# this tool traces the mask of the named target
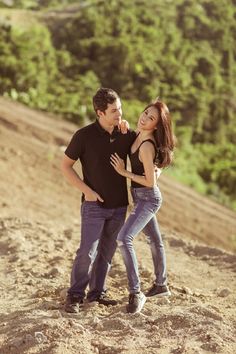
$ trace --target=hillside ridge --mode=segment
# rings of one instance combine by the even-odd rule
[[[125,268],[119,250],[115,255],[107,281],[109,295],[119,301],[118,306],[108,307],[86,302],[78,315],[65,314],[63,307],[73,259],[80,241],[80,193],[65,181],[60,171],[60,161],[71,135],[78,129],[76,125],[28,108],[21,104],[0,98],[0,255],[0,354],[115,354],[182,354],[207,354],[211,353],[234,354],[236,350],[235,291],[236,256],[233,252],[232,238],[235,231],[236,222],[235,213],[169,178],[163,173],[160,179],[160,186],[165,201],[158,216],[166,249],[169,286],[172,294],[169,298],[159,299],[155,297],[148,299],[141,313],[132,315],[126,313],[125,307],[128,296]],[[150,249],[142,233],[135,241],[143,292],[149,288],[153,280],[153,270]],[[76,168],[81,173],[79,163]]]

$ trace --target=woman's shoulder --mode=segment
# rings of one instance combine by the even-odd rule
[[[140,145],[140,149],[144,150],[146,150],[144,149],[149,150],[154,148],[155,150],[157,149],[155,141],[150,138],[151,139],[147,139],[143,141],[142,142]]]
[[[144,157],[145,159],[149,156],[151,159],[155,160],[155,159],[157,152],[156,146],[154,141],[151,139],[147,139],[142,142],[139,148],[140,157],[141,157],[143,161]]]

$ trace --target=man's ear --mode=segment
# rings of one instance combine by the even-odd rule
[[[97,110],[97,116],[100,118],[104,116],[104,112],[100,111],[102,110]]]

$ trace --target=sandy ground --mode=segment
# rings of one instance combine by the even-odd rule
[[[146,303],[141,314],[126,314],[125,307],[128,294],[125,270],[119,251],[115,255],[112,268],[107,281],[109,294],[120,301],[114,308],[86,303],[78,315],[69,315],[62,310],[73,258],[80,240],[80,194],[63,179],[59,169],[60,159],[72,133],[78,128],[74,124],[51,118],[4,99],[0,99],[0,255],[0,353],[74,354],[93,353],[107,354],[120,353],[176,353],[236,353],[235,281],[236,265],[235,245],[236,227],[236,213],[214,202],[175,182],[163,174],[160,181],[164,202],[158,217],[162,230],[167,252],[169,283],[172,294],[168,299],[151,298]],[[143,234],[137,238],[135,245],[139,261],[143,290],[148,289],[154,279],[150,251]]]

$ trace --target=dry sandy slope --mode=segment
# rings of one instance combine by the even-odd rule
[[[63,310],[63,298],[60,294],[63,289],[68,286],[71,265],[79,240],[79,221],[80,195],[64,181],[58,167],[63,150],[76,126],[65,122],[56,120],[30,110],[19,104],[0,99],[0,206],[0,289],[1,293],[0,308],[0,353],[98,353],[102,354],[125,353],[236,353],[235,341],[236,329],[235,308],[236,302],[234,294],[236,289],[235,274],[236,255],[232,254],[232,240],[236,228],[235,213],[199,195],[190,189],[172,181],[163,174],[160,184],[165,200],[159,218],[163,230],[167,253],[170,286],[173,294],[169,301],[150,298],[141,314],[127,315],[124,307],[127,297],[125,270],[119,252],[116,254],[108,281],[108,285],[111,295],[119,300],[120,304],[113,308],[86,305],[79,315],[68,315]],[[143,235],[139,235],[136,244],[144,290],[150,286],[152,279],[152,265],[149,250]],[[191,239],[200,240],[204,243],[197,243]]]

